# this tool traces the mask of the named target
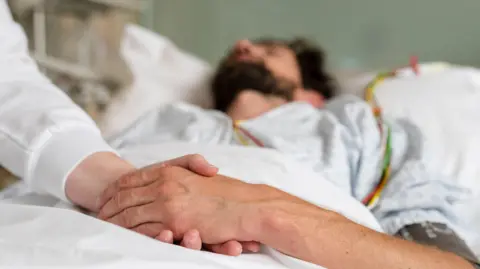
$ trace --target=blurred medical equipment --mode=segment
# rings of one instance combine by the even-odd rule
[[[44,73],[57,85],[68,94],[96,120],[112,96],[131,81],[131,73],[119,54],[119,48],[124,26],[127,23],[136,21],[144,7],[145,1],[141,0],[10,0],[9,3],[17,21],[25,28],[30,42],[30,51]]]

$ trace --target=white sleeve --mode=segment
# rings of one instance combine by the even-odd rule
[[[40,73],[33,59],[29,57],[27,40],[21,27],[13,21],[6,0],[0,0],[0,164],[26,181],[31,189],[37,192],[48,193],[66,201],[64,189],[67,176],[78,163],[88,156],[96,152],[113,151],[102,138],[99,130],[89,116],[77,106],[59,89]]]

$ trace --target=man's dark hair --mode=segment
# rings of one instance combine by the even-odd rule
[[[263,64],[253,63],[238,63],[234,66],[228,66],[225,61],[219,65],[219,69],[212,82],[212,88],[215,104],[215,109],[225,112],[234,100],[237,95],[240,91],[248,88],[256,90],[266,94],[276,95],[284,97],[290,101],[292,97],[293,86],[274,77],[271,73]],[[295,53],[302,77],[303,87],[317,92],[322,95],[325,99],[331,99],[336,93],[336,81],[326,72],[326,59],[325,54],[322,49],[305,39],[299,38],[289,41],[278,39],[269,39],[262,39],[254,40],[252,43],[266,45],[281,45],[289,47]]]

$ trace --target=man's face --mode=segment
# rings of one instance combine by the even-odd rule
[[[295,91],[301,87],[301,72],[294,52],[287,46],[279,42],[275,42],[253,43],[248,40],[240,40],[235,45],[220,65],[214,80],[213,87],[215,97],[218,105],[223,103],[227,106],[218,108],[225,111],[233,118],[236,119],[246,119],[258,116],[282,104],[294,100]]]
[[[287,81],[297,87],[301,85],[301,76],[295,53],[290,48],[284,44],[272,42],[270,43],[259,43],[255,44],[248,40],[239,40],[234,46],[228,57],[227,61],[235,63],[238,62],[259,64],[263,64],[268,71],[270,71],[273,76],[278,79]]]

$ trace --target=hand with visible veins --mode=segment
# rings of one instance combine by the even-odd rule
[[[183,189],[179,186],[174,186],[173,182],[180,182],[186,178],[194,176],[200,177],[211,178],[216,176],[218,169],[210,164],[200,155],[188,155],[162,163],[153,165],[128,173],[112,184],[106,189],[99,200],[97,205],[100,210],[98,217],[104,219],[111,217],[115,214],[123,212],[130,212],[134,206],[143,205],[139,208],[145,208],[157,199],[162,199],[165,191],[170,187],[180,191]],[[121,214],[117,218],[124,216],[124,221],[136,225],[126,225],[123,222],[111,220],[110,221],[145,235],[159,240],[166,243],[173,243],[180,240],[180,245],[192,249],[200,250],[204,242],[200,236],[200,233],[192,225],[192,229],[184,231],[180,234],[172,232],[172,229],[160,222],[151,221],[141,223],[134,223],[135,215]],[[254,242],[240,242],[233,240],[220,241],[215,244],[205,244],[206,248],[216,253],[234,256],[240,255],[244,251],[258,252],[260,247],[258,243]],[[158,184],[167,178],[170,183],[164,184]],[[151,216],[154,218],[155,213]]]

